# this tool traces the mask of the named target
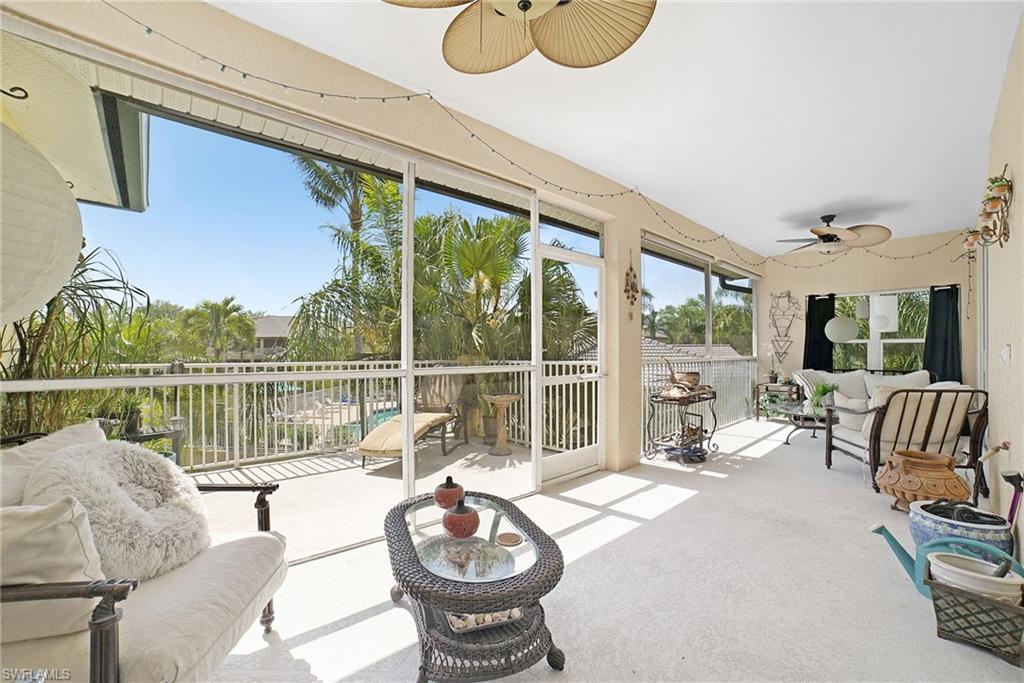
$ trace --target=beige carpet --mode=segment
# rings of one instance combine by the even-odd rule
[[[617,474],[595,474],[522,501],[521,506],[559,541],[567,560],[565,578],[544,602],[555,640],[568,656],[565,672],[553,672],[542,662],[515,678],[519,680],[582,681],[667,680],[1021,680],[1021,671],[985,652],[935,638],[931,603],[918,594],[880,537],[867,533],[872,523],[883,521],[907,542],[905,515],[890,510],[886,499],[867,488],[859,465],[843,456],[829,472],[822,466],[821,443],[804,432],[794,436],[792,446],[781,445],[787,429],[780,424],[745,422],[728,429],[719,440],[723,451],[705,465],[691,468],[657,461]],[[276,601],[276,631],[265,638],[257,627],[249,631],[217,674],[217,681],[414,681],[418,663],[415,628],[405,602],[395,607],[387,597],[391,579],[385,546],[377,544],[294,567]]]

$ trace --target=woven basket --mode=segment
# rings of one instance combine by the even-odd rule
[[[928,577],[924,581],[931,589],[933,604],[937,625],[937,635],[941,638],[967,643],[983,648],[1017,666],[1022,666],[1021,641],[1024,636],[1024,607],[1010,605],[958,588],[937,582]]]

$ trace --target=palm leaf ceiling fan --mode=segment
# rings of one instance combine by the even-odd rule
[[[548,59],[564,66],[580,68],[595,66],[611,60],[624,52],[637,41],[651,20],[657,0],[474,0],[450,24],[443,38],[442,50],[445,61],[455,70],[471,74],[489,73],[509,66],[521,60],[536,48]],[[466,4],[471,0],[384,0],[390,4],[415,8],[448,8]]]
[[[815,237],[776,240],[780,243],[805,243],[786,253],[792,253],[813,247],[819,252],[825,254],[833,254],[845,251],[851,248],[861,248],[879,245],[889,240],[892,234],[888,227],[877,224],[860,224],[845,228],[834,227],[830,224],[837,218],[835,214],[829,214],[819,217],[824,225],[809,229]]]

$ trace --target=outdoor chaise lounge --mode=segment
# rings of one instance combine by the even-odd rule
[[[414,443],[433,434],[439,434],[442,454],[447,455],[456,448],[457,444],[449,449],[447,445],[449,425],[453,436],[457,437],[461,428],[463,443],[468,444],[468,432],[462,408],[465,380],[463,375],[422,377],[414,411],[413,421]],[[362,467],[365,467],[367,457],[389,458],[401,458],[403,437],[402,415],[394,416],[373,429],[360,441],[358,448],[362,457]]]

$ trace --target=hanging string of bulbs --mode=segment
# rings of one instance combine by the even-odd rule
[[[845,251],[830,259],[819,263],[802,265],[789,263],[771,255],[760,260],[750,260],[739,251],[733,241],[719,232],[708,238],[693,237],[664,216],[651,199],[636,187],[618,191],[595,192],[564,185],[534,172],[521,164],[485,139],[429,91],[397,95],[372,95],[345,93],[316,89],[284,82],[242,68],[217,59],[143,22],[130,13],[106,0],[99,0],[106,6],[142,29],[145,36],[156,36],[195,56],[200,62],[213,64],[221,73],[234,72],[243,80],[251,80],[281,88],[285,92],[295,92],[309,95],[324,101],[328,99],[368,103],[410,102],[424,99],[432,103],[473,140],[526,176],[550,188],[582,198],[605,199],[636,195],[662,223],[675,234],[693,244],[706,244],[724,242],[735,258],[750,267],[759,267],[769,262],[793,269],[813,269],[825,267],[845,257],[851,251]],[[877,258],[897,261],[913,259],[930,255],[962,239],[958,233],[945,242],[922,252],[898,256],[887,255],[868,248],[861,249]]]

